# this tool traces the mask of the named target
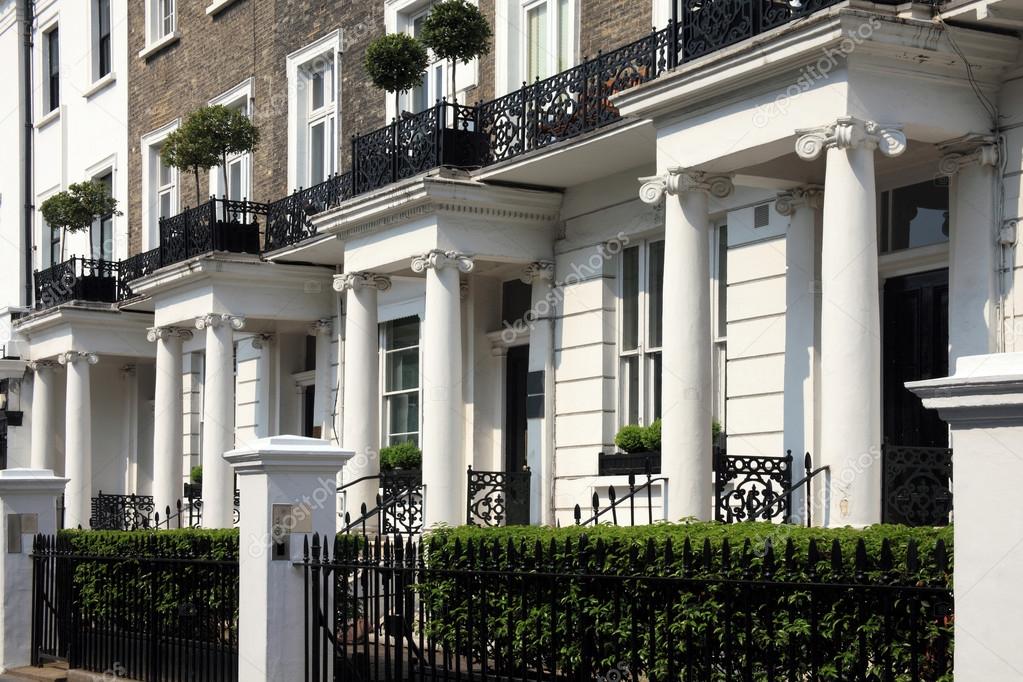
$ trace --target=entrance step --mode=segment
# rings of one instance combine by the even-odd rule
[[[0,676],[0,682],[32,681],[39,682],[64,682],[69,679],[67,665],[63,663],[58,663],[54,664],[48,664],[42,667],[28,666],[21,668],[10,670]]]

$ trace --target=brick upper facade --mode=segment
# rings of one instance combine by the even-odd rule
[[[135,0],[129,5],[129,254],[141,251],[142,158],[140,137],[190,113],[251,77],[253,84],[253,117],[261,130],[261,142],[252,159],[252,201],[273,202],[295,188],[288,187],[288,109],[287,56],[340,27],[343,51],[338,81],[340,109],[338,170],[350,168],[350,135],[368,132],[385,124],[385,95],[370,83],[361,64],[369,41],[384,33],[384,2],[380,0],[350,0],[346,2],[319,2],[312,0],[237,0],[214,16],[206,15],[206,2],[178,2],[177,26],[180,40],[145,59],[137,55],[145,46],[145,2]],[[651,29],[650,3],[609,0],[580,0],[578,14],[580,25],[579,58],[628,43]],[[495,93],[495,60],[503,58],[493,50],[480,61],[478,85],[467,93],[469,102],[491,99]],[[179,208],[196,205],[195,183],[191,174],[179,175]],[[493,26],[496,16],[495,0],[479,0],[481,9]],[[205,199],[209,186],[205,174],[200,175],[200,197]]]

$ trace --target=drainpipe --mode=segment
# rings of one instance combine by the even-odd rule
[[[18,0],[18,15],[20,19],[23,36],[23,78],[22,109],[24,132],[23,150],[24,166],[23,172],[24,208],[24,306],[32,306],[34,294],[32,269],[33,223],[34,216],[32,147],[34,130],[33,121],[32,95],[33,49],[32,28],[34,20],[34,0]]]

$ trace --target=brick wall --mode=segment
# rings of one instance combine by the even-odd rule
[[[593,57],[601,50],[608,51],[636,40],[650,32],[653,24],[652,5],[648,0],[579,0],[580,22],[580,57]]]

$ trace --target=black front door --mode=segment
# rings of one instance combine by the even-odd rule
[[[946,447],[948,443],[948,428],[935,411],[925,409],[918,397],[905,388],[905,382],[948,376],[948,269],[944,269],[889,279],[884,284],[883,361],[883,436],[886,443],[907,446]]]
[[[526,448],[527,417],[526,408],[528,365],[528,346],[517,346],[508,349],[506,360],[506,369],[505,384],[506,388],[505,433],[505,471],[513,472],[522,471],[526,463]]]

